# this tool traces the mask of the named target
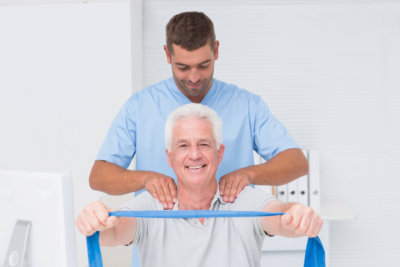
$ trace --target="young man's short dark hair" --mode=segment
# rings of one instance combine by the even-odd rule
[[[210,43],[212,50],[214,50],[216,37],[215,36],[214,27],[212,22],[204,13],[200,12],[185,12],[178,14],[171,18],[166,27],[166,41],[168,50],[170,54],[173,54],[172,44],[178,45],[187,50],[192,51],[197,49],[203,46],[208,42]]]

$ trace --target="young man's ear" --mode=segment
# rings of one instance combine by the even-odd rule
[[[164,50],[166,54],[167,60],[168,63],[171,64],[171,56],[169,51],[166,44],[165,46],[164,44]]]
[[[215,44],[214,53],[214,59],[216,60],[218,59],[219,49],[219,41],[217,40]]]

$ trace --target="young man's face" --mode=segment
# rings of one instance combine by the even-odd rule
[[[177,176],[179,186],[183,184],[187,187],[200,186],[207,186],[209,183],[216,182],[215,176],[219,163],[222,161],[224,149],[224,145],[221,144],[218,149],[214,139],[212,127],[211,123],[203,119],[189,117],[178,120],[174,126],[172,134],[171,151],[167,151],[168,164],[173,168]]]
[[[219,42],[216,41],[214,52],[209,43],[193,51],[189,51],[177,45],[173,44],[172,47],[173,52],[171,55],[165,45],[164,49],[166,53],[168,63],[171,64],[174,79],[177,86],[181,92],[193,102],[200,103],[209,90],[212,84],[212,79],[214,71],[214,65],[215,61],[218,57],[218,52]]]

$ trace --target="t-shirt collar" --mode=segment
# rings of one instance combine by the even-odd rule
[[[220,194],[220,193],[218,186],[215,194],[211,203],[210,210],[213,210],[215,204],[219,202],[220,203],[224,204],[226,203],[223,199],[223,198]],[[179,210],[179,208],[178,204],[179,200],[174,204],[174,206],[173,210]]]

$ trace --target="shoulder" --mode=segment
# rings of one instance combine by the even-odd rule
[[[249,111],[250,114],[254,113],[261,106],[266,106],[266,104],[262,98],[258,95],[245,89],[241,88],[237,85],[231,84],[214,79],[216,91],[216,95],[215,96],[218,100],[219,104],[217,105],[222,109],[226,109],[227,106],[231,106],[235,107],[235,109],[243,111],[244,109]]]
[[[238,196],[234,203],[235,203],[238,209],[248,210],[261,211],[266,204],[270,201],[274,200],[275,198],[273,195],[265,191],[258,188],[254,188],[250,186],[246,186]]]
[[[123,204],[119,209],[120,210],[128,210],[126,211],[133,210],[163,210],[163,206],[159,203],[159,201],[152,197],[150,193],[148,191],[144,191],[144,192],[134,197],[130,200]]]
[[[234,84],[228,83],[215,79],[213,80],[215,81],[217,90],[221,92],[221,94],[228,95],[239,98],[245,99],[258,101],[262,98],[258,95],[240,87]]]
[[[157,109],[160,104],[165,102],[168,103],[171,99],[170,95],[171,79],[167,79],[151,85],[145,88],[134,93],[125,103],[122,109],[122,111],[129,115],[133,115],[144,110],[152,110]]]
[[[152,100],[164,96],[168,94],[168,90],[171,86],[171,82],[173,82],[172,78],[168,78],[170,79],[163,80],[157,83],[148,86],[143,89],[136,92],[128,99],[128,102],[140,102]]]

